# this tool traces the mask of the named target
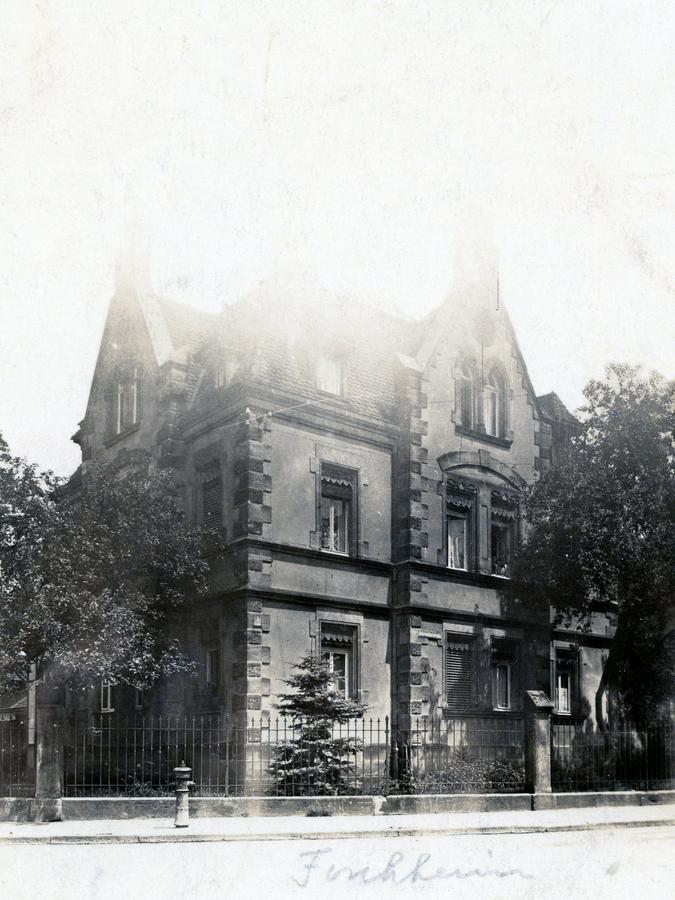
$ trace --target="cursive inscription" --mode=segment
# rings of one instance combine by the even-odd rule
[[[516,876],[526,880],[534,877],[518,868],[505,869],[487,868],[460,869],[450,869],[440,866],[433,868],[430,853],[420,853],[414,862],[407,861],[403,853],[397,851],[392,853],[384,867],[380,869],[367,865],[361,868],[354,868],[349,865],[340,865],[331,861],[332,847],[311,851],[307,851],[299,854],[303,871],[299,879],[292,875],[292,880],[299,886],[304,888],[322,881],[330,883],[340,881],[357,884],[387,883],[397,885],[408,883],[424,883],[455,878],[462,879],[477,877],[488,877],[503,878]]]

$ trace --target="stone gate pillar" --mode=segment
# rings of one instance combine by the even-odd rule
[[[35,795],[32,818],[36,821],[53,821],[62,819],[62,803],[64,771],[64,748],[65,710],[62,704],[38,704],[36,710],[35,755]]]
[[[525,698],[525,746],[526,768],[526,788],[533,796],[533,809],[549,809],[554,807],[551,780],[551,718],[553,703],[543,691],[527,691]]]

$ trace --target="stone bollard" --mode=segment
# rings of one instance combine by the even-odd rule
[[[176,806],[174,826],[178,828],[183,827],[188,827],[189,823],[189,807],[188,803],[189,793],[189,789],[195,785],[190,779],[192,768],[186,767],[183,760],[181,766],[173,768],[176,782]]]
[[[554,705],[543,691],[526,691],[526,773],[527,789],[533,796],[533,809],[549,809],[554,807],[551,782],[551,716]]]

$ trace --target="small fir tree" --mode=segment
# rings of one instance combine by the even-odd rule
[[[360,702],[342,696],[337,689],[334,678],[324,661],[312,656],[306,656],[295,667],[298,671],[286,682],[293,692],[282,694],[277,707],[283,717],[291,721],[291,738],[275,747],[273,760],[270,768],[275,784],[276,793],[280,795],[339,795],[349,792],[355,773],[355,758],[361,747],[361,741],[357,738],[355,720],[365,712],[366,706]]]

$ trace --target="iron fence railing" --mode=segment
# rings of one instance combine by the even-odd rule
[[[614,727],[604,732],[597,731],[590,722],[568,722],[553,720],[551,730],[551,773],[553,790],[562,792],[622,790],[655,790],[672,788],[675,774],[675,725],[671,722],[659,723],[642,730],[629,727]]]
[[[169,794],[173,788],[173,768],[183,762],[190,766],[197,796],[344,794],[516,792],[524,790],[524,732],[522,718],[474,717],[433,723],[421,718],[410,729],[393,728],[389,719],[359,719],[317,730],[316,724],[285,719],[254,718],[245,724],[222,716],[128,717],[113,714],[85,715],[70,720],[66,735],[64,791],[66,796],[138,795]]]
[[[196,795],[207,796],[433,793],[513,793],[525,791],[525,730],[522,716],[471,716],[451,718],[438,722],[422,717],[406,729],[394,726],[389,719],[360,719],[334,725],[257,717],[244,723],[224,716],[128,717],[117,714],[86,714],[72,718],[66,726],[64,752],[64,792],[66,796],[136,795],[145,796],[168,794],[173,790],[173,769],[184,761],[191,768]],[[658,724],[640,732],[627,727],[600,734],[587,722],[553,720],[551,732],[551,771],[554,791],[672,789],[675,772],[675,737],[673,723]],[[3,742],[5,772],[15,766],[15,775],[2,778],[2,784],[13,782],[15,793],[21,778],[16,768],[25,758],[16,735],[9,764],[9,743]]]
[[[0,710],[0,797],[22,797],[31,796],[33,791],[32,768],[29,761],[28,724],[25,710]]]

